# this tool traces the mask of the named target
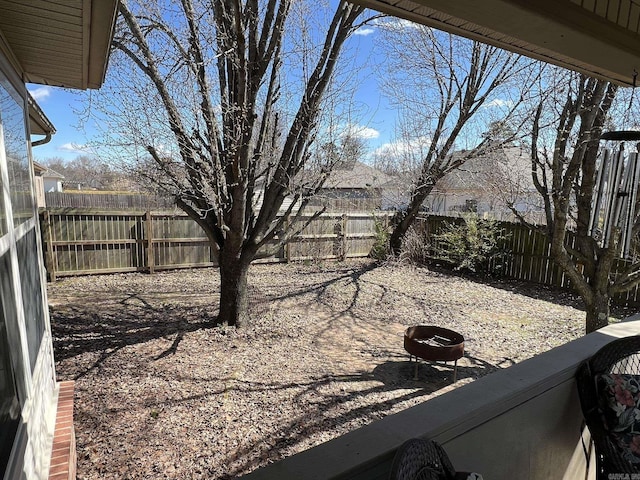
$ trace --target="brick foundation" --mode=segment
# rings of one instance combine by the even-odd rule
[[[49,475],[49,480],[76,480],[76,464],[77,460],[76,453],[75,432],[73,422],[73,413],[74,381],[66,381],[59,384],[59,393],[55,428],[53,442]]]

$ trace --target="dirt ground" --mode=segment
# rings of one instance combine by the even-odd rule
[[[251,327],[241,330],[213,327],[219,296],[217,271],[211,269],[185,270],[154,274],[124,274],[68,278],[48,285],[58,380],[76,379],[75,412],[79,479],[231,479],[401,410],[578,337],[583,331],[584,313],[573,294],[507,281],[478,282],[455,275],[407,265],[378,265],[368,260],[337,263],[254,265],[250,273]],[[465,335],[465,357],[458,362],[458,382],[452,386],[452,366],[421,363],[417,382],[403,346],[403,330],[415,324],[435,324],[453,329]]]

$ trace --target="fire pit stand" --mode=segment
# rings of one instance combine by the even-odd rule
[[[419,325],[407,328],[404,334],[404,347],[410,356],[410,361],[416,356],[416,362],[414,374],[414,380],[417,380],[418,364],[418,358],[430,361],[454,361],[454,375],[453,382],[455,383],[457,379],[457,360],[463,356],[464,352],[464,337],[460,334],[451,330],[442,327],[434,326]]]

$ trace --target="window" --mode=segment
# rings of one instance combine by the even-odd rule
[[[10,204],[0,201],[0,476],[6,471],[17,433],[21,423],[21,409],[27,397],[29,377],[25,342],[29,347],[29,352],[39,347],[44,332],[44,307],[42,303],[42,290],[20,297],[21,282],[25,282],[31,286],[40,281],[38,271],[33,272],[33,263],[39,261],[31,244],[36,244],[36,230],[25,231],[24,224],[35,216],[32,193],[29,156],[26,132],[24,99],[0,71],[0,180],[0,199],[5,200],[3,191],[8,191]],[[22,329],[22,302],[27,302],[30,318],[26,320],[32,325]],[[29,331],[27,342],[23,340],[21,332]],[[35,365],[37,350],[30,362]],[[32,253],[34,257],[27,261],[27,253]],[[18,264],[25,261],[25,265]]]
[[[9,344],[6,333],[6,327],[4,319],[0,318],[0,472],[4,472],[6,469],[13,442],[20,419],[20,404],[18,400],[15,382],[11,367],[9,352]]]
[[[0,276],[0,297],[2,308],[0,308],[0,473],[5,472],[20,419],[21,407],[18,399],[17,386],[12,362],[20,361],[20,347],[9,341],[7,326],[7,320],[15,316],[16,312],[11,275],[4,274]],[[0,258],[0,271],[5,272],[10,271],[9,251]]]
[[[478,201],[475,199],[467,199],[464,206],[463,211],[468,212],[472,212],[477,213],[478,209]]]
[[[14,227],[29,219],[34,215],[34,206],[33,201],[27,139],[25,125],[23,100],[15,93],[0,87],[0,118],[7,162],[7,166],[13,213]]]
[[[27,339],[31,370],[33,371],[45,329],[45,324],[41,286],[41,277],[39,269],[35,229],[32,229],[16,243],[21,285],[22,301],[24,310]]]
[[[5,206],[4,197],[4,189],[7,187],[3,185],[2,175],[0,178],[0,238],[5,235],[8,231],[6,210]],[[1,105],[2,105],[2,101],[0,101],[0,149],[2,149],[3,139],[3,117]],[[0,97],[2,99],[5,92],[0,83]],[[0,73],[0,81],[3,79]],[[0,152],[0,156],[3,154]]]

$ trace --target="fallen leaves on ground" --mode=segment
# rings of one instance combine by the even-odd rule
[[[573,295],[544,287],[505,281],[481,282],[409,265],[379,265],[365,259],[343,263],[261,264],[251,266],[249,291],[252,325],[241,330],[213,327],[219,299],[219,281],[216,269],[182,270],[153,274],[123,274],[67,278],[48,286],[58,379],[76,379],[75,418],[78,458],[78,479],[230,479],[343,434],[578,337],[584,330],[584,314]],[[416,324],[440,325],[465,335],[465,356],[458,364],[458,382],[452,386],[452,366],[421,363],[417,382],[403,346],[403,329]]]

